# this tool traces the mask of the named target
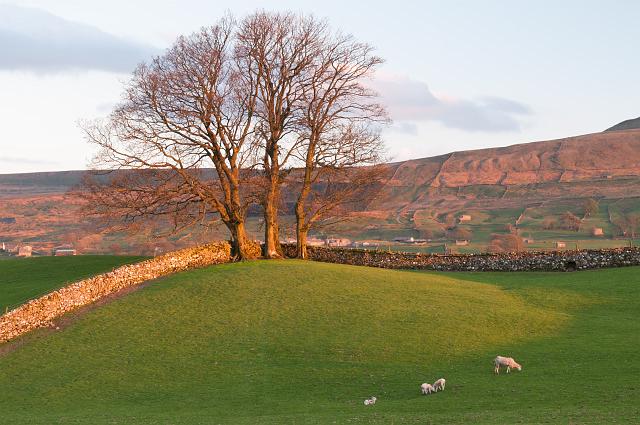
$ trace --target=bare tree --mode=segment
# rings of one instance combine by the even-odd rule
[[[627,237],[632,240],[636,238],[636,235],[640,226],[640,214],[635,214],[631,212],[627,212],[618,220],[617,224],[621,231],[622,235]]]
[[[300,140],[295,134],[298,111],[302,104],[301,99],[312,65],[322,50],[322,40],[327,30],[324,23],[313,18],[289,13],[278,13],[258,12],[243,20],[239,33],[239,50],[243,55],[248,76],[254,76],[258,84],[258,102],[255,112],[259,122],[256,127],[259,133],[260,149],[262,153],[263,189],[261,203],[264,210],[264,226],[265,234],[264,257],[271,258],[282,256],[279,244],[278,215],[282,184],[290,169],[288,165]]]
[[[447,231],[447,236],[452,239],[457,240],[471,240],[473,233],[468,229],[460,227],[456,227],[448,232]]]
[[[160,216],[170,218],[175,229],[211,220],[214,212],[229,230],[235,254],[240,259],[252,256],[245,229],[245,216],[252,197],[245,189],[252,174],[242,170],[254,165],[255,152],[253,143],[256,133],[254,118],[262,70],[246,73],[244,58],[236,49],[236,22],[231,18],[224,18],[215,25],[201,30],[187,37],[181,36],[165,54],[137,67],[121,102],[106,121],[83,125],[90,142],[99,145],[100,151],[93,161],[94,168],[121,171],[105,183],[98,180],[89,191],[89,200],[98,213],[117,214],[126,222],[133,223],[149,217]],[[133,173],[132,169],[145,171]]]
[[[564,229],[570,230],[578,232],[582,224],[582,220],[574,214],[568,211],[566,211],[562,216],[561,221],[562,219],[562,225]]]
[[[516,233],[508,233],[504,234],[492,234],[491,240],[488,248],[489,252],[518,252],[524,250],[524,243],[521,237]]]
[[[296,151],[297,157],[303,165],[301,184],[295,207],[296,219],[297,253],[300,258],[306,258],[306,240],[309,229],[318,221],[348,203],[354,202],[357,194],[363,195],[368,192],[362,190],[381,177],[382,167],[360,167],[380,163],[383,146],[380,139],[379,125],[388,121],[385,109],[376,102],[376,93],[364,85],[383,60],[373,54],[373,47],[356,41],[352,37],[324,31],[318,52],[313,59],[308,75],[302,86],[300,116],[297,122],[301,142]],[[324,179],[326,183],[336,179],[342,181],[341,185],[332,188],[331,192],[319,193],[312,188]]]
[[[597,213],[599,208],[599,204],[597,200],[593,198],[588,198],[584,203],[584,216],[586,217],[590,217],[595,213]]]
[[[310,226],[353,201],[362,190],[364,180],[371,182],[380,168],[360,166],[379,163],[382,146],[378,129],[373,124],[386,122],[385,110],[373,100],[376,95],[362,84],[382,61],[372,54],[371,47],[330,31],[324,21],[290,13],[257,12],[237,23],[231,18],[225,18],[216,25],[187,37],[180,37],[168,52],[137,69],[121,103],[106,121],[84,126],[89,140],[102,148],[93,163],[96,169],[120,170],[108,179],[94,179],[88,186],[87,196],[94,213],[133,225],[160,216],[174,232],[182,228],[219,219],[228,227],[237,258],[250,258],[252,254],[245,230],[245,219],[249,205],[257,202],[263,206],[265,239],[263,255],[268,259],[280,256],[278,224],[282,185],[296,169],[303,169],[296,206],[299,240],[304,241]]]

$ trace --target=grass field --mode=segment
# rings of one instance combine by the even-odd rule
[[[109,271],[118,266],[142,260],[145,257],[121,256],[71,256],[67,257],[50,257],[12,258],[0,262],[0,313],[4,312],[7,307],[12,308],[28,300],[46,293],[65,285],[65,284],[97,274]]]
[[[289,260],[222,265],[175,275],[158,281],[123,298],[73,318],[61,331],[40,330],[22,339],[17,347],[0,356],[1,423],[70,424],[351,423],[480,423],[633,423],[640,415],[640,359],[640,267],[571,273],[433,273],[396,271]],[[523,371],[493,376],[491,360],[497,354],[514,356],[523,366]],[[430,396],[420,396],[419,384],[446,377],[447,390]],[[379,397],[376,406],[365,407],[362,401],[372,395]]]

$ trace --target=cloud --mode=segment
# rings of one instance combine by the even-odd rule
[[[393,133],[397,133],[411,135],[415,136],[418,135],[418,128],[416,124],[412,122],[404,121],[395,121],[392,125],[385,129],[385,131]]]
[[[72,70],[101,70],[115,72],[131,72],[138,63],[158,52],[154,48],[122,39],[91,26],[66,20],[39,9],[22,7],[0,3],[0,70],[11,70],[41,72],[56,72]]]
[[[389,110],[392,119],[397,122],[419,122],[436,121],[447,127],[466,131],[503,132],[518,131],[522,128],[519,119],[532,113],[531,109],[527,106],[515,101],[498,97],[486,97],[475,99],[453,99],[438,97],[431,92],[427,84],[422,82],[403,77],[394,77],[386,78],[382,76],[373,81],[372,85],[381,95]],[[405,123],[400,125],[408,128]]]

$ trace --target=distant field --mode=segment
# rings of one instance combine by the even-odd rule
[[[118,266],[139,261],[146,257],[126,256],[71,256],[67,257],[53,257],[9,258],[4,261],[0,261],[0,313],[4,313],[6,307],[13,308],[28,300],[56,289],[68,283],[101,273],[109,271]]]
[[[433,273],[397,271],[289,260],[221,265],[174,275],[80,316],[61,332],[38,331],[22,339],[24,344],[0,355],[0,408],[3,424],[89,423],[94,424],[230,424],[393,423],[432,424],[577,423],[633,423],[640,415],[639,361],[637,355],[640,343],[640,267],[569,273]],[[491,360],[497,354],[512,355],[524,365],[523,371],[493,376]],[[441,377],[447,378],[447,390],[427,397],[419,395],[419,385]],[[362,400],[373,395],[379,397],[376,406],[365,407]]]

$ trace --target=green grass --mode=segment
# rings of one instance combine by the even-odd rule
[[[120,256],[88,256],[50,257],[14,258],[0,262],[0,312],[4,314],[5,308],[13,308],[26,301],[49,292],[71,282],[97,274],[109,271],[121,265],[140,261],[146,257]]]
[[[290,260],[254,262],[216,266],[171,276],[79,317],[76,322],[58,332],[38,331],[22,339],[22,345],[0,357],[0,408],[2,423],[181,424],[237,423],[417,423],[630,423],[640,417],[639,361],[637,355],[640,345],[640,267],[573,273],[432,273],[395,271]],[[523,372],[493,376],[491,361],[496,354],[512,355],[524,365]],[[447,378],[447,391],[424,397],[419,394],[419,385],[441,377]],[[378,405],[363,407],[364,398],[378,396]]]

